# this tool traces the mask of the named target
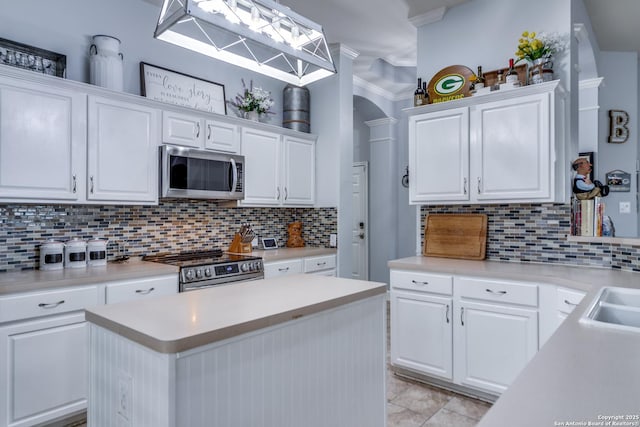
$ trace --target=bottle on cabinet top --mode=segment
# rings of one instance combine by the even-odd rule
[[[420,106],[424,105],[424,91],[422,85],[422,79],[418,77],[418,84],[417,88],[414,93],[414,106]]]
[[[509,68],[507,72],[505,80],[506,80],[506,83],[510,84],[519,85],[519,81],[518,74],[514,67],[514,62],[513,58],[509,58]]]
[[[482,71],[482,67],[478,65],[477,69],[477,73],[475,83],[474,85],[475,89],[485,88],[485,79]]]

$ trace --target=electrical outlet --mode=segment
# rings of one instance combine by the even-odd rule
[[[118,380],[117,410],[117,414],[127,422],[120,425],[128,425],[131,418],[132,402],[133,397],[132,394],[132,380],[131,376],[125,373],[120,373]]]
[[[619,213],[622,214],[629,214],[631,211],[631,203],[629,202],[619,202]]]
[[[330,247],[336,247],[337,245],[337,234],[332,234],[334,233],[330,234]]]
[[[252,241],[251,243],[252,247],[253,248],[257,248],[259,244],[258,242],[259,242],[258,236],[255,236]]]

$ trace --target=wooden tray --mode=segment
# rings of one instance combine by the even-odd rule
[[[423,255],[427,256],[479,260],[484,259],[486,254],[487,220],[487,215],[483,214],[436,214],[425,217],[425,235]]]

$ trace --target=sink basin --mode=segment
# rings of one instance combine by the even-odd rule
[[[595,326],[612,328],[616,329],[640,332],[640,289],[634,289],[614,287],[604,287],[590,305],[585,313],[580,320],[581,322]]]

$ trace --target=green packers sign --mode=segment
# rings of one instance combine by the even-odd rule
[[[458,65],[453,66],[449,66],[439,71],[430,81],[427,89],[431,103],[445,102],[470,96],[471,77],[476,75],[469,67]]]

